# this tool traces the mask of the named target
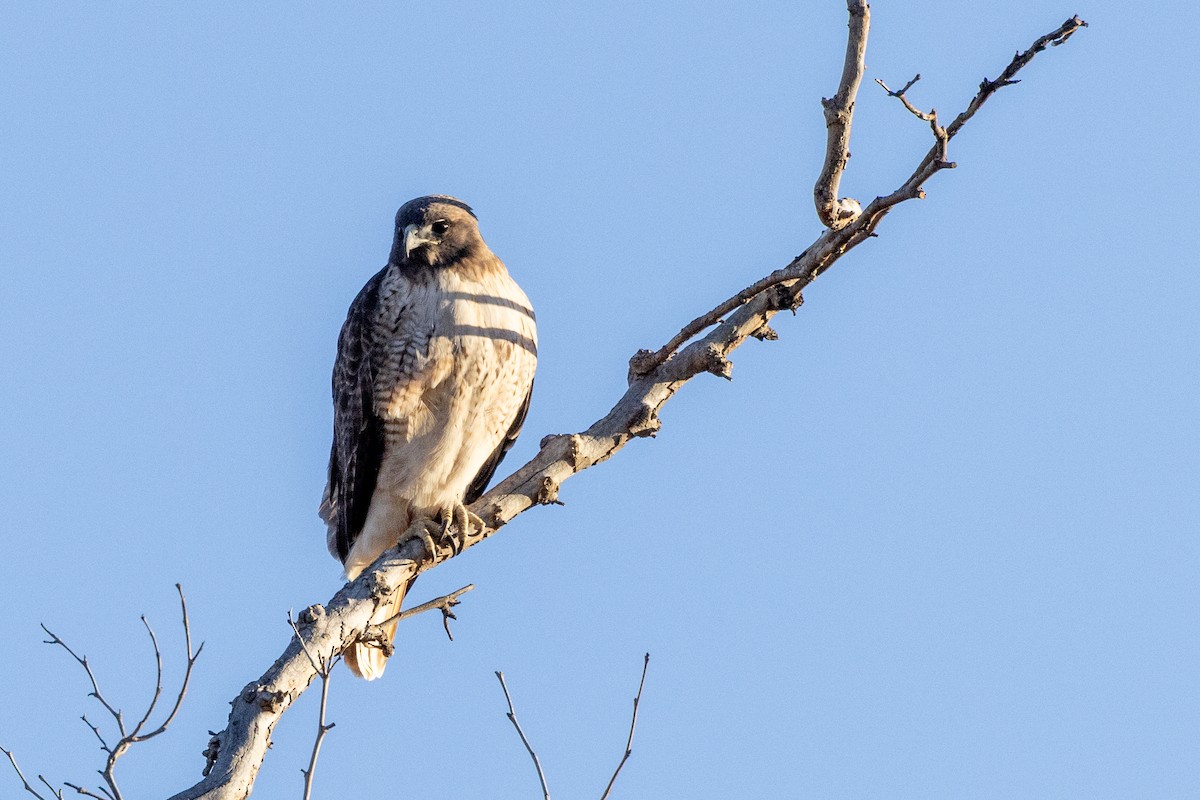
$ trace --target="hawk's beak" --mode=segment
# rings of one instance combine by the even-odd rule
[[[405,253],[405,258],[408,259],[412,251],[423,245],[430,244],[434,244],[438,241],[431,234],[429,226],[419,227],[413,223],[405,227],[403,231],[403,242]]]

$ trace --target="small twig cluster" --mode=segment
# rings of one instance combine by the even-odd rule
[[[144,615],[140,618],[151,640],[156,667],[156,686],[151,700],[143,715],[132,728],[127,727],[123,712],[111,704],[103,694],[87,657],[78,655],[71,647],[43,624],[42,628],[49,637],[45,644],[61,646],[84,670],[92,686],[88,696],[96,699],[114,721],[120,738],[110,745],[99,727],[84,715],[80,718],[96,737],[106,757],[104,769],[98,771],[105,784],[94,789],[64,781],[63,786],[81,795],[99,800],[124,800],[115,776],[115,767],[118,761],[132,746],[158,736],[165,732],[176,717],[187,691],[194,666],[203,648],[203,643],[193,652],[187,603],[180,585],[176,584],[182,610],[182,623],[186,648],[186,664],[183,678],[172,708],[160,725],[152,730],[145,730],[163,692],[163,661],[156,634]],[[47,800],[26,779],[11,751],[0,748],[7,757],[27,792],[40,800]],[[45,777],[39,774],[38,779],[50,792],[53,797],[62,800],[64,789],[55,788]]]

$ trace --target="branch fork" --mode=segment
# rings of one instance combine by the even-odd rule
[[[88,696],[94,698],[114,720],[120,737],[111,747],[98,726],[82,714],[81,719],[97,738],[106,757],[104,769],[98,771],[105,783],[94,790],[65,781],[63,785],[81,795],[99,800],[124,800],[116,780],[115,768],[118,761],[132,746],[163,734],[175,719],[186,695],[194,666],[203,648],[203,642],[193,653],[189,617],[185,598],[180,585],[175,584],[180,602],[186,651],[186,661],[184,675],[173,706],[161,724],[153,730],[144,732],[163,692],[163,661],[156,634],[144,615],[141,619],[151,641],[156,668],[156,683],[153,695],[144,713],[131,730],[127,729],[123,713],[105,698],[87,657],[78,655],[68,644],[42,624],[42,628],[49,637],[44,643],[61,647],[83,668],[92,688]],[[12,753],[4,748],[0,749],[8,758],[27,792],[38,798],[44,799],[25,779]],[[39,779],[55,797],[61,800],[63,789],[56,789],[40,774]]]
[[[907,110],[919,119],[929,123],[935,138],[937,152],[934,165],[938,170],[955,168],[957,164],[946,160],[946,153],[949,140],[949,133],[939,123],[936,109],[932,109],[928,112],[921,111],[908,100],[906,93],[922,76],[918,73],[900,89],[896,91],[891,90],[883,80],[877,78],[876,82],[890,96],[899,99]]]
[[[823,168],[814,189],[814,200],[818,218],[829,229],[841,229],[853,222],[862,212],[861,204],[854,198],[838,198],[841,177],[850,157],[849,143],[853,113],[856,97],[865,69],[865,52],[870,23],[870,8],[866,0],[846,0],[849,17],[849,31],[843,69],[837,92],[832,98],[822,99],[827,135],[826,155]]]

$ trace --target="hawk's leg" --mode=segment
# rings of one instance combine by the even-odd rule
[[[451,548],[455,554],[462,552],[466,545],[468,539],[473,532],[481,532],[486,529],[486,525],[480,517],[469,510],[465,505],[460,503],[450,506],[446,506],[439,510],[437,516],[440,521],[440,540]]]

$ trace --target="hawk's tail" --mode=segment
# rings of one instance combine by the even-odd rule
[[[388,658],[383,648],[372,644],[364,644],[356,643],[347,648],[343,654],[343,659],[350,670],[357,676],[367,680],[372,680],[382,677]],[[413,582],[411,579],[407,584],[397,589],[388,605],[381,610],[385,619],[400,613],[403,601]],[[398,621],[393,621],[382,627],[383,635],[389,645],[394,641]]]

